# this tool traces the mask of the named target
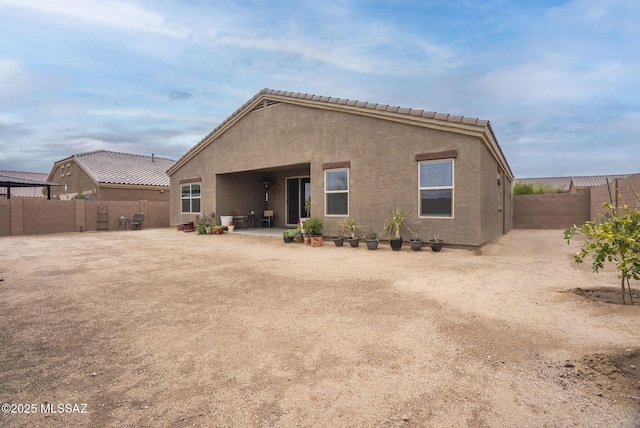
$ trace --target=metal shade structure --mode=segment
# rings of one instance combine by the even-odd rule
[[[51,199],[51,186],[61,186],[61,184],[50,182],[33,180],[8,176],[4,175],[0,175],[0,188],[6,188],[6,198],[9,199],[11,198],[11,188],[21,187],[46,187],[47,191],[47,199]]]

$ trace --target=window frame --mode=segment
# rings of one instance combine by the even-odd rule
[[[436,159],[419,161],[417,166],[418,170],[418,217],[421,218],[446,219],[454,219],[455,215],[455,158],[443,158],[441,159]],[[434,215],[432,214],[422,215],[422,199],[421,192],[430,190],[451,190],[451,211],[450,215]],[[451,162],[451,186],[431,186],[421,187],[421,165],[425,164],[442,163],[445,162]]]
[[[342,167],[340,168],[329,168],[324,170],[324,212],[326,217],[349,217],[350,201],[349,202],[350,184],[350,173],[348,167]],[[328,194],[346,194],[347,200],[347,214],[330,214],[328,211]],[[327,174],[331,172],[337,172],[340,171],[345,171],[347,175],[346,184],[346,190],[327,190]]]
[[[202,214],[202,182],[193,182],[191,183],[181,183],[181,214]],[[193,211],[193,199],[200,199],[200,211]],[[193,185],[198,185],[200,189],[199,195],[196,197],[193,196]],[[189,205],[190,211],[183,211],[183,202],[188,199],[189,201]],[[183,189],[186,185],[189,187],[189,196],[187,197],[183,196]]]

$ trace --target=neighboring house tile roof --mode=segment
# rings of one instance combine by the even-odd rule
[[[607,183],[607,179],[610,182],[618,178],[623,178],[628,176],[630,174],[624,174],[622,175],[606,175],[584,176],[577,176],[571,177],[575,187],[593,187],[602,185]]]
[[[572,185],[577,188],[588,187],[594,187],[606,184],[608,178],[611,183],[614,179],[627,177],[630,174],[623,174],[621,175],[605,175],[583,176],[550,177],[524,178],[519,178],[515,179],[514,183],[528,183],[545,182],[550,184],[559,190],[569,191]]]
[[[45,198],[47,193],[43,193],[44,187],[12,187],[11,192],[11,198]],[[12,171],[0,170],[0,176],[3,176],[33,181],[46,182],[48,178],[48,173],[47,173]],[[1,187],[0,190],[0,194],[6,195],[7,191],[5,187]]]
[[[78,154],[72,156],[75,162],[97,183],[125,184],[131,185],[170,186],[170,179],[166,172],[169,168],[175,164],[175,160],[159,157],[100,150],[96,151]]]
[[[185,162],[197,153],[217,136],[242,117],[249,112],[260,109],[279,102],[287,102],[295,104],[334,109],[357,114],[375,115],[390,120],[413,120],[442,129],[471,132],[476,135],[486,132],[490,135],[489,140],[490,149],[506,171],[508,176],[512,179],[513,175],[489,121],[476,118],[403,107],[346,99],[269,89],[265,88],[258,93],[245,103],[189,150],[177,161],[175,166],[168,171],[170,175]]]

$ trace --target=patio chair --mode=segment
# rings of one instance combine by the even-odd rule
[[[244,215],[240,215],[236,213],[238,212],[233,211],[232,213],[233,217],[233,222],[236,228],[246,228],[248,224],[248,216]]]
[[[271,224],[273,220],[274,211],[272,210],[265,210],[264,213],[263,217],[260,221],[261,228],[263,223],[266,224],[268,228],[271,228]]]
[[[142,225],[144,221],[144,213],[135,213],[131,222],[131,229],[134,230],[140,230],[142,229]]]

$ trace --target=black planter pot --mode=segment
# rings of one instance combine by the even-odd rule
[[[390,245],[393,251],[400,251],[403,243],[403,239],[401,238],[399,239],[391,239],[390,241]]]
[[[345,237],[334,237],[334,243],[336,247],[342,247],[344,242]]]
[[[411,239],[409,240],[411,247],[412,251],[420,251],[422,247],[423,243],[422,239]]]
[[[285,243],[289,243],[293,242],[293,238],[292,237],[284,236],[283,235],[283,239]]]
[[[444,242],[443,240],[431,240],[430,239],[429,244],[431,247],[432,251],[437,252],[441,251],[441,250],[443,246]]]
[[[378,248],[378,243],[379,243],[378,239],[366,239],[365,241],[368,249],[370,250],[374,250]]]
[[[353,246],[354,248],[359,246],[360,240],[359,238],[348,238],[348,241],[352,248]]]

